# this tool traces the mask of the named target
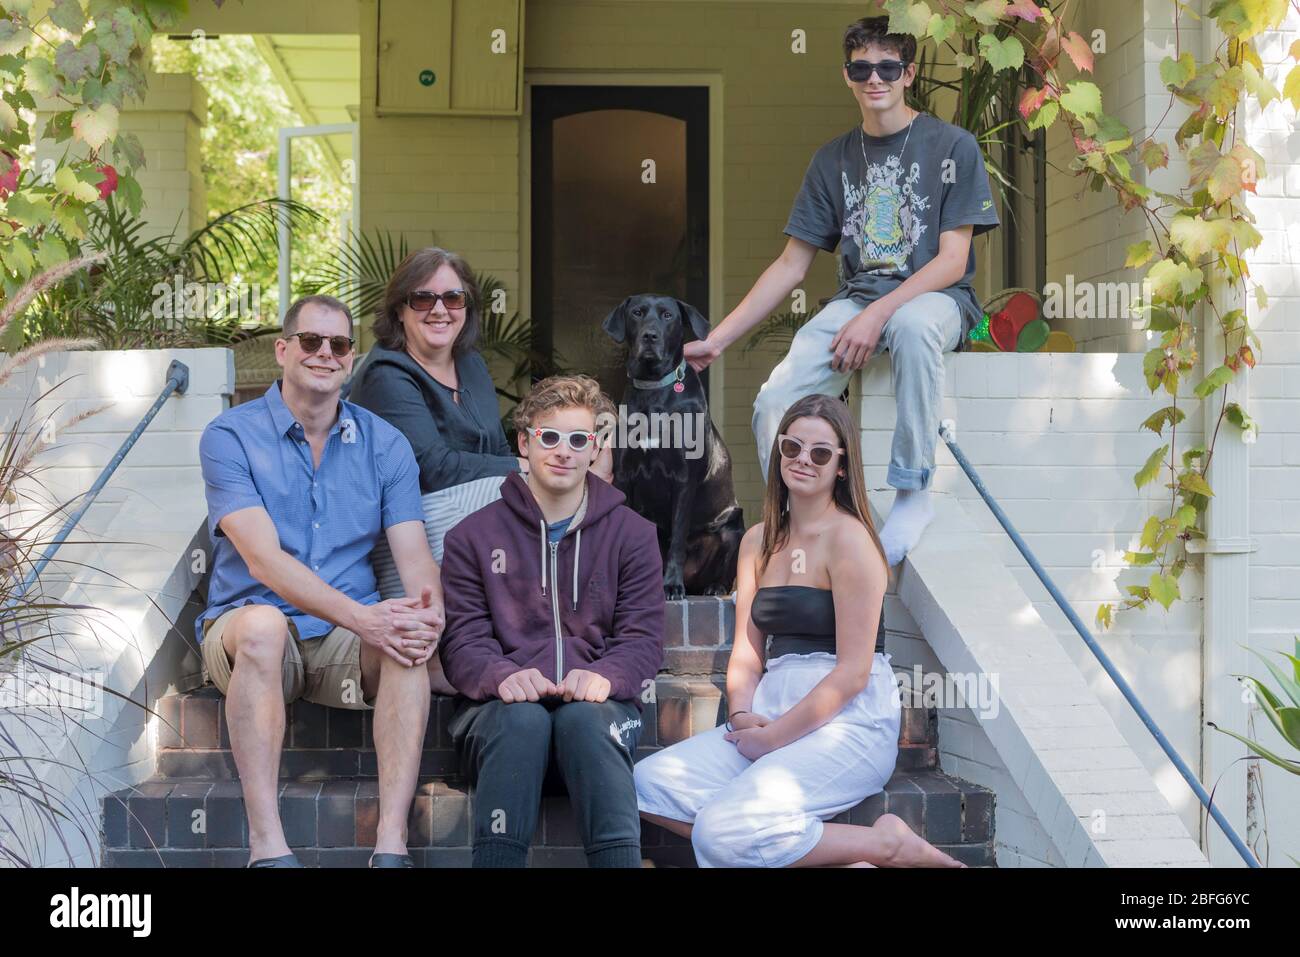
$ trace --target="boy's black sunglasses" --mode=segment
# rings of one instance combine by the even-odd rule
[[[297,332],[284,337],[288,339],[297,337],[302,348],[307,354],[312,355],[318,352],[323,342],[328,339],[332,355],[337,358],[346,357],[352,350],[354,339],[344,336],[331,336],[327,337],[315,333]]]
[[[902,75],[908,64],[897,60],[886,60],[875,63],[865,60],[853,60],[845,63],[845,68],[851,81],[856,82],[864,82],[870,80],[873,70],[883,82],[890,83],[897,81]]]

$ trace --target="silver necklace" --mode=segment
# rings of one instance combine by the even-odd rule
[[[907,131],[899,157],[900,168],[904,168],[902,162],[910,135],[911,130],[915,120],[920,114],[918,110],[913,115],[907,127]],[[859,125],[860,134],[860,144],[865,168],[870,166],[865,149],[865,130]]]

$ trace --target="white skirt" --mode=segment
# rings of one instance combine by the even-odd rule
[[[447,533],[464,518],[501,497],[500,489],[506,476],[490,476],[426,494],[421,499],[427,538],[435,561],[442,565],[444,539]],[[399,598],[404,596],[404,591],[386,539],[383,535],[370,556],[382,599]]]
[[[901,698],[888,653],[876,653],[867,686],[825,724],[808,735],[750,762],[724,737],[726,726],[719,726],[671,746],[642,760],[633,768],[640,811],[693,824],[692,843],[700,867],[785,867],[805,857],[822,838],[823,822],[883,790],[896,766],[900,728]],[[790,710],[833,669],[836,659],[832,654],[818,653],[803,655],[785,655],[771,661],[756,690],[750,710],[773,721]]]

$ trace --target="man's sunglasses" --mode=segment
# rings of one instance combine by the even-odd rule
[[[452,289],[440,294],[429,291],[418,291],[410,293],[406,299],[406,304],[414,311],[421,314],[431,312],[440,298],[447,310],[464,308],[468,301],[468,295],[464,289]]]
[[[324,336],[315,333],[297,332],[284,337],[285,339],[298,338],[301,347],[307,354],[314,354],[318,352],[323,342],[328,339],[332,355],[337,358],[343,358],[350,354],[355,340],[346,336]]]
[[[805,448],[809,448],[809,459],[816,466],[821,467],[830,463],[833,457],[844,452],[843,448],[835,448],[825,445],[813,445],[809,446],[797,438],[783,434],[778,437],[778,446],[781,456],[788,459],[796,459]]]
[[[902,75],[908,64],[897,60],[886,60],[875,63],[865,60],[855,60],[844,63],[849,79],[854,82],[867,82],[874,71],[883,82],[890,83],[897,81]]]
[[[558,430],[549,428],[538,428],[533,430],[533,434],[542,448],[548,450],[553,449],[563,440],[567,441],[569,448],[575,452],[581,452],[588,448],[596,440],[596,436],[593,432],[581,431],[562,432]]]

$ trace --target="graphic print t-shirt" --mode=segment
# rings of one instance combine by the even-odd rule
[[[811,160],[784,232],[830,253],[839,248],[839,287],[832,300],[851,298],[864,305],[889,293],[937,256],[941,232],[972,224],[975,237],[1000,225],[983,159],[976,138],[967,131],[922,112],[913,120],[909,138],[907,127],[883,138],[865,134],[860,126],[821,147]],[[963,318],[962,343],[983,314],[971,284],[976,267],[973,243],[964,277],[955,285],[943,291],[957,302]]]

